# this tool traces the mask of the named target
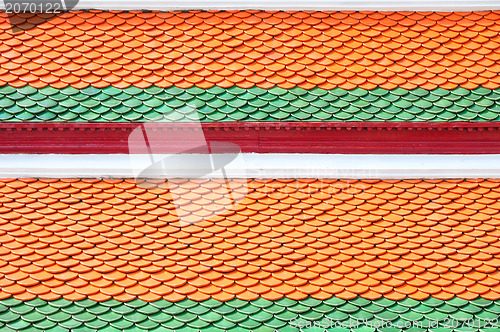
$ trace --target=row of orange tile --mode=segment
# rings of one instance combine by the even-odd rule
[[[235,85],[245,88],[256,86],[263,88],[278,86],[285,88],[299,87],[309,89],[317,86],[326,89],[341,87],[347,89],[358,87],[372,89],[378,86],[389,89],[399,86],[406,89],[421,87],[429,90],[439,86],[450,90],[459,86],[470,89],[480,86],[493,89],[500,87],[500,65],[496,63],[500,53],[500,12],[446,13],[423,13],[401,12],[392,13],[320,12],[283,12],[235,11],[231,12],[181,12],[160,13],[70,12],[48,21],[30,14],[9,19],[6,14],[0,15],[0,84],[9,84],[18,87],[28,84],[38,88],[49,85],[60,88],[70,85],[77,88],[113,86],[123,88],[133,85],[142,88],[153,85],[208,88],[215,85],[226,88]],[[21,25],[39,24],[18,34],[11,30],[11,22]]]
[[[22,301],[37,297],[47,300],[63,297],[70,300],[88,298],[98,301],[110,299],[127,300],[137,297],[149,301],[164,298],[173,302],[187,297],[197,301],[209,298],[227,300],[236,297],[249,301],[258,297],[274,300],[284,296],[295,299],[311,296],[320,300],[331,297],[352,298],[356,296],[372,299],[384,296],[395,300],[408,296],[419,300],[431,296],[446,299],[456,295],[468,299],[480,296],[500,300],[500,180],[412,180],[408,181],[272,180],[232,180],[231,187],[242,198],[229,208],[219,202],[227,200],[226,182],[219,180],[171,180],[167,189],[157,185],[145,190],[146,185],[164,183],[157,181],[136,183],[132,180],[61,180],[5,179],[0,182],[0,297],[14,296]],[[178,217],[196,214],[198,222],[182,227]]]
[[[97,25],[102,25],[103,29],[108,31],[103,24],[120,25],[127,23],[131,25],[140,25],[149,24],[149,29],[153,26],[167,25],[180,27],[182,23],[193,26],[202,24],[210,26],[223,24],[238,25],[243,23],[253,25],[257,24],[276,25],[282,24],[292,25],[303,24],[316,27],[323,23],[334,25],[357,24],[370,27],[379,24],[383,26],[392,27],[400,25],[409,28],[416,26],[433,26],[437,24],[446,27],[458,26],[471,27],[475,21],[480,20],[480,25],[488,27],[498,18],[498,11],[454,12],[366,11],[355,12],[351,11],[272,11],[250,10],[227,10],[191,11],[149,12],[133,11],[129,12],[116,10],[106,11],[90,10],[85,12],[75,11],[63,14],[61,18],[48,14],[41,14],[19,13],[14,19],[14,23],[23,24],[24,20],[36,24],[43,23],[46,18],[50,19],[54,25],[63,24],[65,19],[72,25],[81,25],[85,23]]]

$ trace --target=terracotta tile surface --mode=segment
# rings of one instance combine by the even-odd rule
[[[499,43],[499,12],[442,13],[422,12],[270,12],[259,11],[143,13],[139,12],[69,12],[56,19],[31,27],[36,18],[34,13],[17,17],[16,24],[27,29],[15,35],[5,13],[0,17],[0,85],[10,84],[15,87],[29,85],[39,88],[49,85],[60,88],[70,85],[77,88],[92,86],[101,88],[111,85],[120,89],[133,85],[142,89],[150,86],[187,88],[195,86],[203,89],[215,86],[226,88],[236,85],[242,88],[258,87],[266,89],[277,86],[286,89],[297,87],[308,89],[318,87],[329,90],[338,87],[349,90],[358,87],[370,90],[376,87],[413,89],[419,87],[428,90],[437,88],[453,89],[459,86],[470,90],[481,86],[493,90],[500,86]]]
[[[61,298],[73,301],[87,298],[95,301],[140,299],[148,302],[159,300],[178,301],[186,298],[197,301],[212,299],[226,301],[236,298],[248,301],[261,297],[273,301],[284,297],[298,301],[307,297],[322,300],[334,297],[348,300],[358,296],[372,300],[382,297],[398,301],[406,297],[420,300],[431,297],[447,300],[455,296],[466,299],[480,297],[492,300],[500,299],[500,212],[500,180],[413,180],[409,181],[271,180],[232,180],[236,193],[248,185],[248,194],[236,207],[204,219],[208,210],[216,210],[223,199],[224,180],[178,180],[169,182],[170,190],[157,187],[146,189],[130,180],[28,179],[5,179],[0,182],[0,297],[12,297],[24,301],[37,298],[49,301]],[[190,210],[176,211],[173,198],[180,188],[185,191],[182,196]],[[181,227],[178,213],[188,217],[195,223]]]

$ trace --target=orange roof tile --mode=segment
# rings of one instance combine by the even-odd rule
[[[287,89],[296,86],[307,89],[317,86],[326,89],[338,87],[352,89],[358,86],[370,90],[378,86],[389,89],[399,86],[409,90],[419,86],[425,89],[434,89],[437,85],[449,90],[461,86],[467,89],[480,85],[492,89],[500,87],[500,67],[495,64],[500,52],[498,21],[486,18],[499,12],[473,12],[462,15],[404,12],[395,13],[371,12],[358,18],[356,12],[300,12],[300,16],[293,12],[236,11],[228,12],[171,12],[167,14],[155,12],[146,14],[138,11],[123,13],[93,11],[65,13],[56,19],[14,34],[9,28],[7,14],[0,13],[0,38],[3,42],[0,66],[0,83],[19,87],[28,84],[38,88],[49,85],[60,88],[70,85],[81,89],[90,85],[101,88],[111,85],[122,88],[134,85],[143,89],[153,84],[163,87],[175,85],[182,88],[197,87],[206,88],[216,85],[226,88],[235,85],[244,88],[255,86],[266,88],[277,86]],[[37,14],[25,14],[33,22]],[[457,25],[465,32],[455,31]],[[265,16],[265,24],[259,16]],[[422,19],[409,18],[416,15]]]
[[[483,180],[364,181],[314,180],[234,180],[237,186],[248,185],[249,193],[236,209],[224,212],[225,218],[210,216],[204,221],[183,227],[175,213],[168,189],[143,189],[129,180],[69,180],[2,179],[0,183],[0,200],[6,209],[0,209],[0,262],[2,266],[0,298],[11,296],[24,301],[37,296],[48,301],[61,297],[71,300],[87,297],[100,302],[108,299],[127,300],[137,297],[146,301],[154,301],[162,297],[172,300],[187,298],[198,301],[211,297],[224,301],[236,297],[247,301],[260,296],[273,301],[282,297],[301,299],[309,296],[323,300],[333,295],[347,299],[359,296],[371,299],[380,297],[397,298],[402,295],[421,300],[431,295],[441,299],[449,299],[455,294],[467,300],[481,294],[497,299],[500,295],[488,291],[499,284],[500,241],[498,237],[500,224],[490,222],[499,218],[500,183]],[[217,180],[189,180],[176,182],[184,185],[188,193],[216,191],[227,184]],[[187,194],[190,214],[205,209],[207,196]],[[436,218],[430,207],[448,210],[444,218]],[[273,219],[246,219],[256,217],[271,210]],[[95,222],[72,218],[73,213],[91,217]],[[109,213],[120,204],[128,205],[120,214]],[[405,193],[419,193],[410,201],[399,198]],[[209,199],[214,206],[223,196],[215,195]],[[453,192],[458,193],[454,201],[442,198]],[[25,213],[27,206],[33,206],[37,213]],[[469,201],[467,205],[454,203],[466,197]],[[294,212],[291,218],[282,218],[291,208]],[[384,215],[383,219],[370,217],[370,213]],[[408,213],[399,216],[400,209],[407,209]],[[147,215],[156,209],[164,212]],[[345,211],[339,216],[330,212]],[[15,197],[15,205],[7,197]]]

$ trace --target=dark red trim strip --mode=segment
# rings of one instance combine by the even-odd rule
[[[267,153],[309,153],[376,154],[485,154],[500,153],[500,122],[468,123],[369,123],[364,122],[334,123],[281,123],[203,123],[202,128],[207,142],[229,142],[238,145],[242,152]],[[129,153],[129,146],[141,146],[138,140],[128,140],[133,130],[142,125],[135,123],[0,123],[0,153],[27,153],[90,154]],[[156,123],[145,125],[154,132],[153,146],[156,153],[168,153],[191,150],[200,137],[199,124],[183,123]]]

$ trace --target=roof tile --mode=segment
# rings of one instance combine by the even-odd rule
[[[278,86],[285,88],[299,86],[310,88],[319,85],[330,89],[339,86],[351,89],[357,86],[370,87],[382,86],[393,88],[399,85],[411,88],[418,86],[428,89],[441,85],[449,89],[460,85],[466,88],[482,85],[498,89],[493,66],[499,44],[492,41],[499,29],[495,20],[488,19],[493,13],[477,12],[451,18],[429,13],[378,13],[358,18],[354,12],[310,12],[290,13],[254,11],[216,12],[207,18],[203,12],[174,13],[136,13],[97,12],[89,18],[85,12],[75,12],[14,35],[8,34],[2,54],[13,60],[0,65],[7,69],[14,64],[61,65],[64,71],[10,70],[0,71],[0,81],[17,86],[26,85],[64,87],[69,84],[81,88],[91,85],[98,87],[112,86],[124,88],[133,84],[146,88],[154,83],[162,87],[177,86],[190,87],[193,83],[204,89],[215,84],[226,88],[235,85],[245,88],[257,85],[263,88]],[[343,72],[339,77],[330,71],[322,71],[326,76],[312,75],[317,72],[314,67],[328,57],[341,66],[346,66],[345,60],[354,59],[360,64],[366,59],[377,60],[379,64],[365,62],[366,70],[353,75]],[[450,59],[454,64],[462,54],[479,63],[483,56],[493,59],[491,65],[481,64],[492,73],[486,77],[470,76],[470,66],[454,67],[455,77],[441,69],[447,66],[441,59]],[[263,66],[249,77],[243,69],[235,71],[228,68],[247,67],[256,59],[266,65],[285,63],[291,68],[296,64],[305,65],[308,69],[285,69],[269,71]],[[101,65],[104,70],[81,76],[71,63],[88,64],[90,59]],[[396,66],[388,68],[385,75],[375,75],[378,71],[375,67],[390,59],[397,61]],[[182,62],[167,73],[163,71],[165,56]],[[160,48],[153,50],[149,46],[155,42],[165,46],[166,38],[178,51]],[[279,40],[283,47],[261,47],[262,41]],[[406,58],[421,62],[418,70],[405,64]],[[94,48],[83,49],[78,47],[82,38]],[[152,72],[144,71],[142,65],[157,64]],[[431,63],[426,65],[418,54],[426,54]],[[72,54],[73,62],[65,61],[59,56]],[[117,65],[125,70],[124,76],[116,75]],[[243,43],[251,45],[249,50],[240,49]],[[438,71],[437,75],[426,75],[433,68]],[[261,17],[273,23],[284,22],[279,24],[264,24]],[[192,64],[199,64],[192,68],[194,72],[185,71]],[[390,38],[380,39],[380,32]],[[101,43],[104,47],[97,47],[92,42]],[[126,48],[116,47],[123,42]],[[281,14],[290,15],[283,20]],[[341,24],[337,17],[343,17]],[[187,56],[181,59],[182,52]]]
[[[210,298],[227,301],[235,297],[251,301],[259,296],[274,301],[284,297],[301,300],[308,297],[325,300],[334,295],[347,300],[360,296],[369,299],[382,297],[398,299],[403,296],[421,300],[431,296],[447,300],[455,294],[470,300],[482,294],[494,299],[500,295],[490,289],[498,285],[498,226],[480,214],[495,218],[497,210],[490,209],[498,193],[489,189],[492,183],[472,180],[439,180],[362,182],[363,191],[352,191],[361,181],[300,180],[274,181],[249,180],[248,185],[253,191],[232,216],[242,216],[271,210],[274,216],[284,215],[292,208],[296,217],[301,216],[298,223],[289,218],[261,219],[232,222],[215,218],[180,229],[178,218],[160,219],[170,215],[172,202],[168,195],[159,200],[154,189],[144,189],[127,180],[63,181],[20,179],[13,181],[4,179],[0,187],[10,189],[1,193],[0,198],[21,195],[29,187],[32,200],[23,203],[19,198],[9,209],[0,212],[0,217],[7,221],[0,239],[0,258],[3,262],[0,297],[10,296],[25,301],[37,296],[48,301],[61,297],[71,300],[81,300],[84,296],[97,302],[112,298],[121,301],[138,297],[145,301],[157,301],[161,296],[175,302],[186,297],[199,302]],[[201,197],[193,193],[201,188],[210,192],[223,185],[220,181],[188,180],[178,183],[191,193],[189,213],[197,213]],[[100,223],[73,223],[64,213],[87,213],[90,207],[93,219],[102,219]],[[356,217],[366,207],[389,217],[385,220]],[[42,202],[36,219],[23,219],[26,206]],[[164,212],[144,220],[135,211],[156,211],[160,209]],[[109,213],[117,203],[122,201],[131,206],[118,214]],[[284,192],[299,198],[282,203],[273,197]],[[402,191],[418,193],[420,198],[409,201],[401,198]],[[432,207],[450,211],[441,217],[425,212]],[[348,221],[342,221],[331,212],[341,208]],[[79,199],[71,201],[63,192],[70,188]],[[465,209],[455,202],[461,199],[471,208]],[[454,191],[454,201],[443,198]],[[348,195],[338,188],[351,188]],[[214,204],[224,196],[213,196]],[[406,207],[409,213],[395,214]],[[16,224],[22,220],[22,228]]]

